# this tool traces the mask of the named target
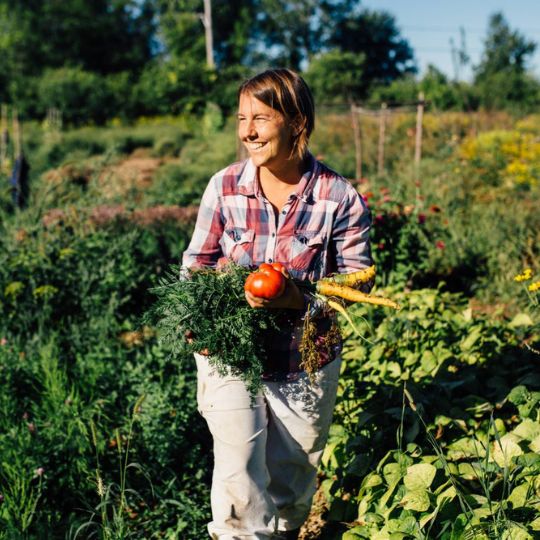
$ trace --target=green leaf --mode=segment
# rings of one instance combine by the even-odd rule
[[[400,464],[394,462],[386,464],[383,468],[383,475],[388,485],[397,483],[403,476],[402,472],[402,468]]]
[[[406,493],[400,502],[401,506],[402,504],[406,510],[412,510],[420,512],[424,512],[429,509],[430,503],[428,492],[424,489],[414,489],[416,490],[411,490]]]
[[[540,453],[540,435],[538,435],[531,443],[529,446],[529,447],[533,452]]]
[[[461,349],[464,351],[470,351],[470,350],[482,336],[482,328],[479,326],[475,326],[471,331],[467,337],[461,342]]]
[[[531,318],[528,314],[524,313],[517,313],[512,320],[508,325],[509,327],[513,328],[521,326],[530,326],[534,324]]]
[[[507,529],[503,532],[501,536],[501,540],[533,540],[533,538],[523,527],[518,525],[514,523],[510,523]]]
[[[512,389],[508,395],[507,399],[515,405],[519,405],[526,402],[529,398],[530,394],[529,390],[524,386],[517,386]]]
[[[478,479],[478,474],[474,467],[471,463],[460,463],[458,466],[459,475],[461,479],[466,480],[474,480]]]
[[[464,437],[452,443],[448,447],[448,459],[453,460],[460,460],[460,459],[473,457],[477,458],[481,458],[485,456],[485,449],[479,441],[469,437]]]
[[[513,508],[518,508],[526,506],[526,505],[530,491],[530,487],[528,483],[523,483],[514,488],[508,497],[507,501],[512,504]]]
[[[529,441],[533,441],[537,437],[540,435],[540,423],[536,422],[529,418],[526,418],[517,426],[511,432],[521,438]]]
[[[491,458],[501,467],[506,467],[510,465],[513,457],[523,454],[523,452],[518,443],[519,439],[510,433],[500,438],[500,439],[493,442],[491,451],[492,455]]]
[[[445,490],[437,496],[437,498],[436,503],[438,508],[442,507],[443,505],[452,500],[458,495],[454,486],[450,486]]]
[[[421,367],[426,374],[430,374],[437,366],[437,361],[432,351],[426,350],[423,354],[421,360],[421,364],[420,362]]]
[[[427,490],[431,485],[436,473],[436,469],[433,465],[426,463],[418,463],[407,468],[407,473],[404,479],[404,484],[407,490]]]

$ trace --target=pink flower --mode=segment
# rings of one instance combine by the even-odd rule
[[[438,240],[435,245],[437,249],[444,250],[446,246],[445,245],[444,241],[440,240]]]
[[[382,201],[384,202],[388,202],[392,200],[391,196],[387,194],[383,196]]]
[[[384,242],[380,242],[377,246],[378,249],[380,250],[384,250],[385,248],[385,244]]]
[[[423,213],[419,213],[418,216],[418,223],[420,224],[424,224],[426,220],[426,215]]]
[[[27,427],[30,433],[34,434],[36,431],[36,426],[33,422],[29,422],[27,425]]]
[[[23,421],[24,420],[28,420],[29,416],[28,412],[25,411],[22,416]]]
[[[43,476],[45,469],[43,467],[39,467],[34,470],[34,474],[39,477]]]
[[[383,214],[377,214],[374,219],[375,224],[381,225],[384,221],[384,217]]]
[[[7,339],[4,337],[3,336],[0,340],[0,346],[5,346],[7,343]]]

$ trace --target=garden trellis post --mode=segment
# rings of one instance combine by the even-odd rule
[[[379,130],[378,153],[378,164],[377,171],[378,175],[382,175],[384,171],[384,154],[385,136],[386,124],[387,108],[387,104],[383,102],[381,105],[381,109],[379,115]]]
[[[8,143],[9,139],[8,128],[8,109],[6,104],[1,104],[0,130],[0,172],[5,164],[7,159]]]
[[[360,125],[359,118],[359,112],[356,107],[354,103],[351,106],[351,111],[352,123],[354,138],[355,149],[356,177],[358,180],[362,178],[362,145]]]
[[[424,92],[419,92],[417,107],[416,126],[415,150],[415,154],[414,161],[416,170],[418,173],[421,158],[422,140],[422,128],[424,107],[425,103],[424,98]]]

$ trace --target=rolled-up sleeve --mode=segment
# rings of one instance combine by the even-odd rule
[[[371,224],[371,214],[361,196],[351,187],[337,208],[331,241],[331,247],[338,273],[350,273],[373,265],[369,237]]]
[[[182,260],[182,266],[187,268],[198,267],[215,267],[219,258],[223,255],[220,242],[223,232],[223,216],[220,198],[219,194],[218,177],[214,176],[210,181],[202,197],[194,232],[187,250],[183,253]]]

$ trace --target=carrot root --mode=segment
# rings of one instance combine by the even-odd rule
[[[375,278],[376,269],[374,265],[371,266],[358,271],[347,274],[338,274],[325,278],[324,277],[322,281],[351,287],[355,287],[361,284],[367,283]]]
[[[390,307],[394,309],[398,309],[401,307],[395,302],[386,298],[371,296],[347,286],[324,281],[318,281],[316,287],[317,292],[327,297],[337,297],[355,303],[366,303],[379,306]]]

